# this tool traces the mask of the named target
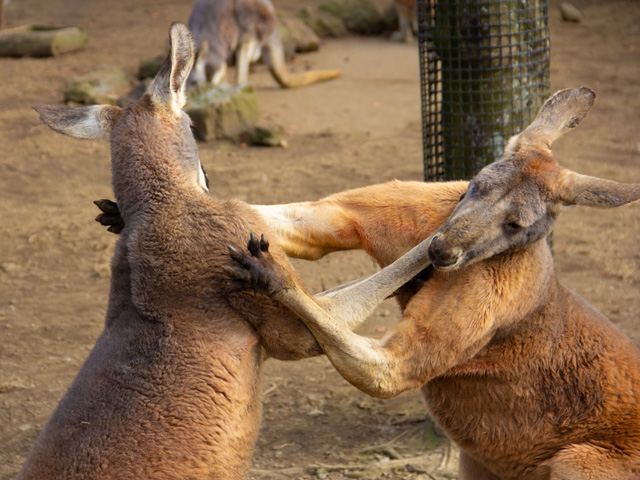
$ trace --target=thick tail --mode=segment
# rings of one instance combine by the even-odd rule
[[[276,30],[271,36],[266,44],[264,59],[273,77],[282,88],[296,88],[330,80],[339,76],[340,70],[318,70],[295,74],[287,72],[282,42]]]

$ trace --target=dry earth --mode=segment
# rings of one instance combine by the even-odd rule
[[[0,59],[0,391],[0,480],[14,477],[35,438],[82,363],[102,329],[108,292],[109,262],[115,239],[92,221],[96,213],[91,200],[111,196],[108,146],[102,143],[74,141],[55,134],[40,124],[30,106],[39,103],[61,103],[64,78],[106,63],[118,64],[134,74],[140,59],[154,56],[164,49],[169,22],[187,19],[191,2],[162,0],[50,0],[14,0],[5,7],[5,27],[27,24],[82,24],[90,31],[91,45],[84,52],[48,59]],[[394,44],[386,38],[351,38],[327,41],[318,53],[297,57],[292,68],[342,68],[340,80],[296,91],[280,91],[261,66],[251,77],[257,86],[262,118],[285,126],[290,149],[249,148],[227,143],[201,144],[201,158],[211,177],[215,196],[240,198],[253,203],[275,203],[314,199],[338,191],[397,178],[419,180],[422,174],[418,60],[416,45]],[[386,401],[369,398],[342,381],[323,357],[295,363],[267,362],[264,378],[264,419],[250,477],[255,479],[346,478],[387,479],[456,478],[456,452],[427,419],[417,391]],[[555,0],[550,7],[552,46],[552,90],[586,84],[598,92],[597,104],[583,126],[557,143],[556,156],[564,166],[586,173],[624,181],[640,181],[640,5],[635,0],[574,0],[585,16],[581,24],[562,24]],[[640,203],[608,212],[577,208],[566,211],[556,226],[555,251],[559,277],[605,313],[640,346]],[[375,265],[361,253],[334,254],[317,263],[295,262],[311,288],[317,291],[373,271]],[[393,302],[386,302],[360,331],[378,337],[400,318]],[[303,2],[280,0],[277,5],[294,12]]]

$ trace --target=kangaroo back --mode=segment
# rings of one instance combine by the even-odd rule
[[[240,201],[221,202],[210,197],[187,116],[183,111],[185,87],[196,49],[187,27],[176,23],[170,29],[171,53],[146,93],[137,103],[124,107],[98,106],[69,108],[49,106],[35,107],[44,123],[59,132],[77,138],[111,138],[113,188],[125,222],[112,259],[111,289],[104,331],[71,386],[39,436],[18,478],[22,480],[52,478],[103,479],[178,478],[237,480],[245,479],[260,420],[259,376],[262,353],[258,335],[246,319],[277,318],[285,327],[272,327],[273,345],[296,334],[297,321],[265,298],[256,300],[255,295],[235,293],[225,280],[224,268],[228,261],[226,244],[266,227],[255,211]],[[290,342],[302,350],[301,356],[317,353],[314,342],[301,346]],[[285,345],[275,352],[286,357],[292,349]]]

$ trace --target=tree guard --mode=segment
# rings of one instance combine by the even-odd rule
[[[418,0],[419,33],[418,37],[420,60],[424,158],[424,176],[426,181],[462,179],[469,179],[484,166],[500,158],[507,140],[525,128],[533,119],[549,93],[549,55],[548,0]]]

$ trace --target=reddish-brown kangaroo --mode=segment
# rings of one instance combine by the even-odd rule
[[[43,122],[58,132],[77,138],[110,137],[113,188],[124,219],[112,262],[111,290],[104,331],[69,389],[37,439],[17,479],[67,479],[201,479],[238,480],[245,479],[260,420],[260,372],[264,353],[283,359],[298,358],[322,353],[311,334],[293,313],[264,296],[230,290],[223,266],[230,264],[226,244],[268,227],[259,215],[240,201],[221,201],[210,196],[187,114],[183,112],[185,84],[194,60],[194,42],[186,26],[174,23],[170,30],[171,54],[141,100],[122,109],[110,105],[69,108],[43,105],[36,108]],[[287,265],[286,256],[277,247],[273,252],[280,263]]]
[[[624,184],[578,174],[558,166],[549,147],[556,138],[577,126],[592,106],[595,96],[588,88],[560,91],[546,102],[531,125],[508,143],[503,158],[481,170],[470,182],[428,184],[396,182],[344,192],[316,202],[255,207],[270,225],[278,244],[290,255],[313,259],[336,250],[364,248],[384,268],[375,275],[314,298],[306,292],[288,266],[270,255],[267,241],[250,240],[248,254],[237,247],[229,249],[237,265],[227,269],[240,288],[252,288],[274,298],[299,314],[338,371],[352,384],[370,395],[387,398],[411,389],[422,388],[430,414],[460,447],[460,480],[606,480],[640,478],[640,351],[598,311],[558,281],[546,239],[564,205],[615,207],[640,199],[640,185]],[[401,299],[403,318],[398,327],[381,341],[359,336],[349,328],[366,317],[382,298],[433,262],[435,273],[414,296]]]

